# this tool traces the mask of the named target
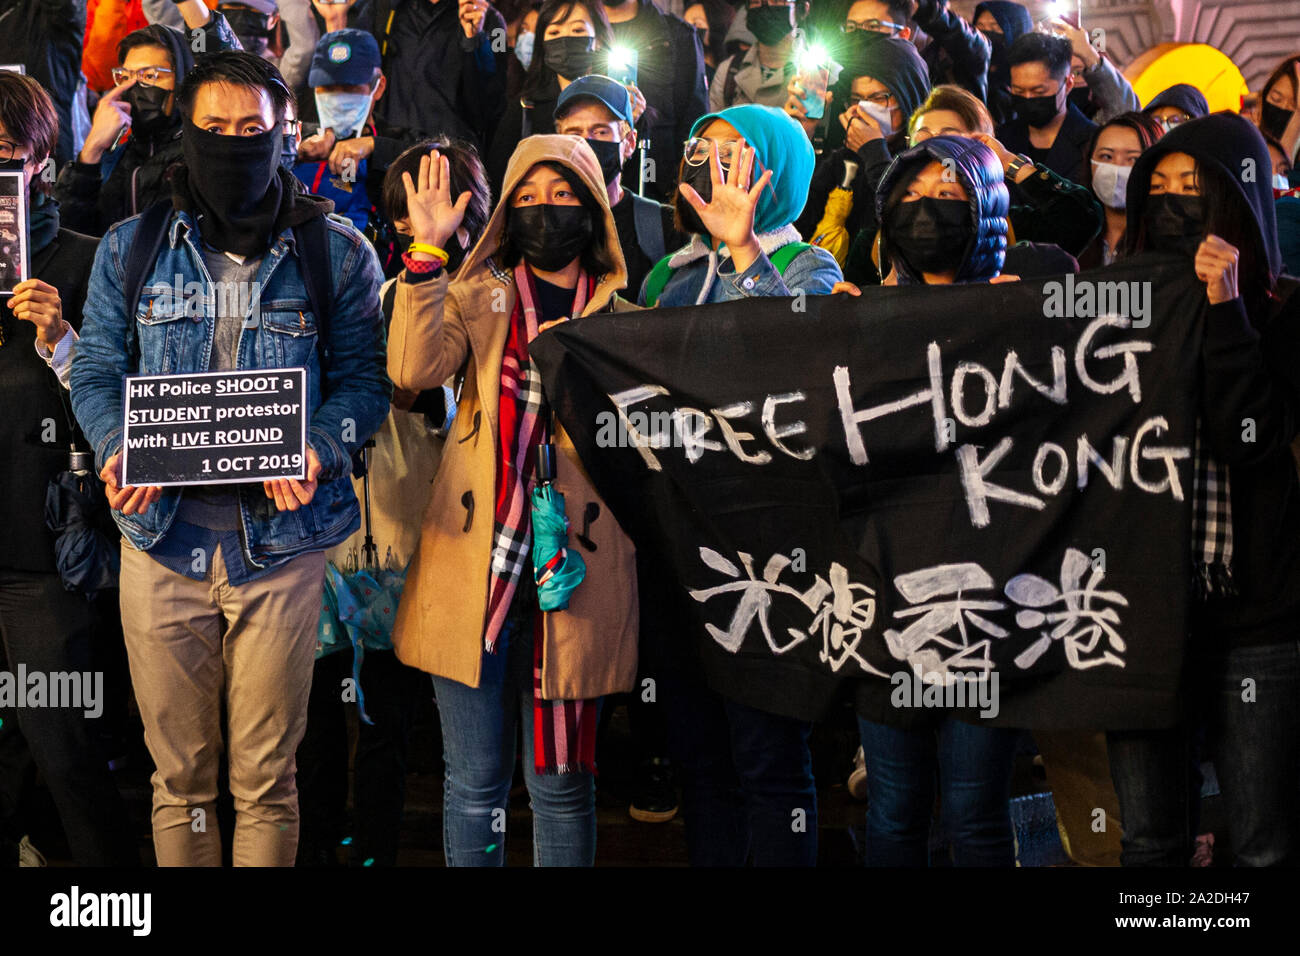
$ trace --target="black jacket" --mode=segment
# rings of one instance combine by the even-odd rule
[[[129,217],[170,196],[170,188],[165,179],[166,169],[182,159],[181,134],[182,120],[179,110],[173,106],[171,123],[151,136],[131,135],[123,146],[104,155],[98,164],[71,162],[62,170],[55,187],[55,195],[61,205],[61,220],[67,228],[92,236],[100,237],[114,224]],[[168,49],[176,66],[177,83],[194,66],[190,36],[165,26],[154,24],[139,31],[153,34],[160,45]],[[204,31],[206,53],[239,48],[239,42],[222,14],[214,9]]]
[[[1064,178],[1080,183],[1084,182],[1086,168],[1089,158],[1087,150],[1097,126],[1084,115],[1073,102],[1067,102],[1065,118],[1051,147],[1046,150],[1037,149],[1031,143],[1028,122],[1018,118],[998,128],[996,137],[1010,152],[1026,154],[1036,162],[1041,163]]]
[[[1025,6],[1010,0],[986,0],[975,7],[972,22],[978,19],[980,14],[985,11],[991,14],[1003,31],[1002,41],[991,50],[987,80],[987,94],[985,101],[995,124],[1000,125],[1010,121],[1015,115],[1009,101],[1009,68],[1006,61],[1007,51],[1018,37],[1033,30],[1033,20]]]
[[[932,85],[954,84],[966,89],[982,101],[986,99],[988,70],[991,52],[989,43],[981,33],[968,22],[950,10],[946,0],[919,0],[914,16],[915,22],[931,40],[922,52],[929,71]]]
[[[616,41],[638,50],[637,86],[646,99],[647,109],[638,126],[638,135],[650,141],[648,156],[653,162],[653,176],[647,173],[646,196],[662,202],[671,198],[683,145],[695,121],[708,112],[708,97],[702,46],[694,29],[679,17],[661,12],[650,0],[638,0],[639,10],[634,20],[610,25]],[[640,154],[638,149],[624,167],[623,182],[635,188],[639,182]]]
[[[831,117],[826,138],[826,150],[817,162],[810,184],[808,199],[796,225],[803,237],[810,241],[824,213],[828,197],[845,179],[848,159],[856,162],[859,168],[852,182],[853,207],[846,221],[846,228],[850,235],[866,233],[873,237],[878,228],[875,206],[876,188],[894,156],[907,148],[907,134],[903,129],[886,139],[870,139],[854,153],[844,144],[846,133],[837,119],[851,104],[850,86],[856,77],[869,76],[881,82],[897,101],[904,121],[920,106],[930,91],[929,72],[923,59],[910,42],[878,34],[864,34],[845,50],[843,68],[827,111]],[[850,281],[879,282],[873,270]]]
[[[72,107],[80,78],[86,15],[86,0],[0,0],[0,63],[24,65],[27,73],[50,94],[58,116],[60,133],[53,157],[60,169],[74,157]]]
[[[0,489],[0,568],[39,573],[56,573],[54,539],[44,522],[44,499],[49,480],[68,467],[68,449],[71,438],[65,393],[53,372],[35,351],[35,327],[31,322],[16,320],[8,309],[0,306],[4,343],[0,348],[0,438]],[[54,286],[60,293],[63,318],[78,331],[97,240],[61,228],[49,244],[31,255],[31,275]],[[52,422],[53,436],[46,430]]]
[[[425,0],[370,0],[357,8],[355,26],[371,31],[379,43],[388,89],[375,108],[376,119],[385,126],[419,130],[469,142],[482,152],[503,112],[508,58],[504,43],[505,23],[499,11],[489,6],[481,34],[466,39],[459,23],[457,4],[448,0],[433,4]],[[501,37],[500,52],[493,51],[493,36]],[[349,26],[354,22],[350,11]]]
[[[1202,354],[1204,388],[1200,410],[1203,440],[1219,461],[1229,467],[1233,540],[1232,574],[1236,597],[1210,600],[1199,622],[1209,638],[1220,644],[1255,644],[1294,641],[1300,624],[1300,484],[1290,446],[1300,429],[1300,296],[1290,280],[1276,291],[1280,298],[1268,298],[1242,276],[1241,297],[1207,308]],[[1137,236],[1147,198],[1152,170],[1164,155],[1180,151],[1219,171],[1251,211],[1259,231],[1251,238],[1275,277],[1281,271],[1281,255],[1277,244],[1268,150],[1254,124],[1236,114],[1218,113],[1179,125],[1141,156],[1130,174],[1127,232]],[[1246,159],[1265,172],[1246,183],[1240,173]],[[1247,419],[1254,423],[1253,441],[1244,440]]]
[[[507,104],[485,157],[485,167],[494,197],[499,197],[509,160],[520,140],[530,135],[550,134],[555,132],[554,114],[560,90],[558,80],[553,75],[550,82],[540,94],[527,101],[521,98]],[[633,186],[637,180],[625,180]]]

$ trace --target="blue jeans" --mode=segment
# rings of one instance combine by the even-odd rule
[[[1300,862],[1300,640],[1290,640],[1284,643],[1236,648],[1226,653],[1215,673],[1208,737],[1229,821],[1230,845],[1235,866],[1295,865]]]
[[[937,774],[943,824],[952,846],[953,862],[955,866],[1014,866],[1014,837],[1009,810],[1011,776],[1018,730],[978,726],[948,718],[934,728],[903,730],[858,718],[868,777],[868,805],[866,829],[866,865],[888,867],[925,867],[928,863],[928,848]]]
[[[446,678],[432,677],[443,734],[445,773],[443,817],[445,854],[448,866],[504,866],[509,794],[515,761],[517,731],[521,718],[525,742],[524,774],[533,813],[534,864],[540,866],[589,866],[594,865],[596,833],[594,777],[590,774],[539,775],[535,772],[533,757],[534,722],[532,684],[533,638],[530,621],[511,618],[504,626],[497,653],[484,655],[480,686],[476,689]]]
[[[1199,809],[1200,774],[1197,770],[1190,734],[1185,725],[1170,729],[1133,731],[1111,731],[1107,733],[1107,746],[1112,778],[1119,803],[1121,827],[1121,865],[1126,866],[1153,866],[1184,867],[1189,865],[1193,849],[1193,837]]]
[[[683,792],[683,814],[691,866],[744,866],[752,851],[755,866],[815,866],[817,861],[817,801],[808,742],[812,724],[761,711],[726,699],[694,681],[662,673],[659,699],[666,711],[670,756],[676,765]]]
[[[1232,862],[1245,867],[1300,863],[1300,640],[1274,644],[1200,652],[1192,660],[1197,714],[1205,714],[1208,748],[1216,769],[1229,825]],[[1169,730],[1109,733],[1108,746],[1124,832],[1122,862],[1125,866],[1187,866],[1197,822],[1199,775],[1195,775],[1189,730],[1185,726]]]

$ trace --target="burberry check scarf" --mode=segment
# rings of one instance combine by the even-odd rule
[[[531,515],[530,490],[538,446],[545,433],[546,415],[540,377],[528,356],[528,344],[538,333],[539,320],[533,279],[522,262],[513,271],[518,291],[502,358],[499,411],[499,457],[496,482],[494,540],[491,560],[485,650],[494,653],[521,575],[531,563]],[[539,610],[534,621],[534,765],[539,774],[594,772],[596,702],[580,700],[545,701],[541,693],[543,619]],[[570,315],[580,315],[589,300],[595,281],[581,272]]]

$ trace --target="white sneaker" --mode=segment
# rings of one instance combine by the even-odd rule
[[[18,867],[44,867],[48,865],[44,856],[32,845],[28,836],[24,835],[18,845]]]
[[[867,774],[863,749],[860,745],[854,756],[854,769],[848,777],[847,785],[850,795],[855,799],[864,801],[867,797]]]

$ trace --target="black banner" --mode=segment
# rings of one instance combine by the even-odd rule
[[[124,402],[123,477],[125,485],[180,485],[253,482],[281,478],[304,478],[306,469],[307,390],[305,368],[136,376],[127,377]]]
[[[1187,614],[1198,358],[1205,293],[1185,261],[1147,257],[1077,276],[991,285],[879,288],[849,296],[748,300],[712,306],[599,316],[558,326],[531,346],[550,400],[600,493],[652,561],[665,563],[697,621],[704,666],[717,690],[750,705],[802,718],[818,717],[845,679],[857,681],[861,711],[876,719],[907,723],[900,706],[976,710],[999,725],[1038,727],[1147,727],[1172,722]]]

